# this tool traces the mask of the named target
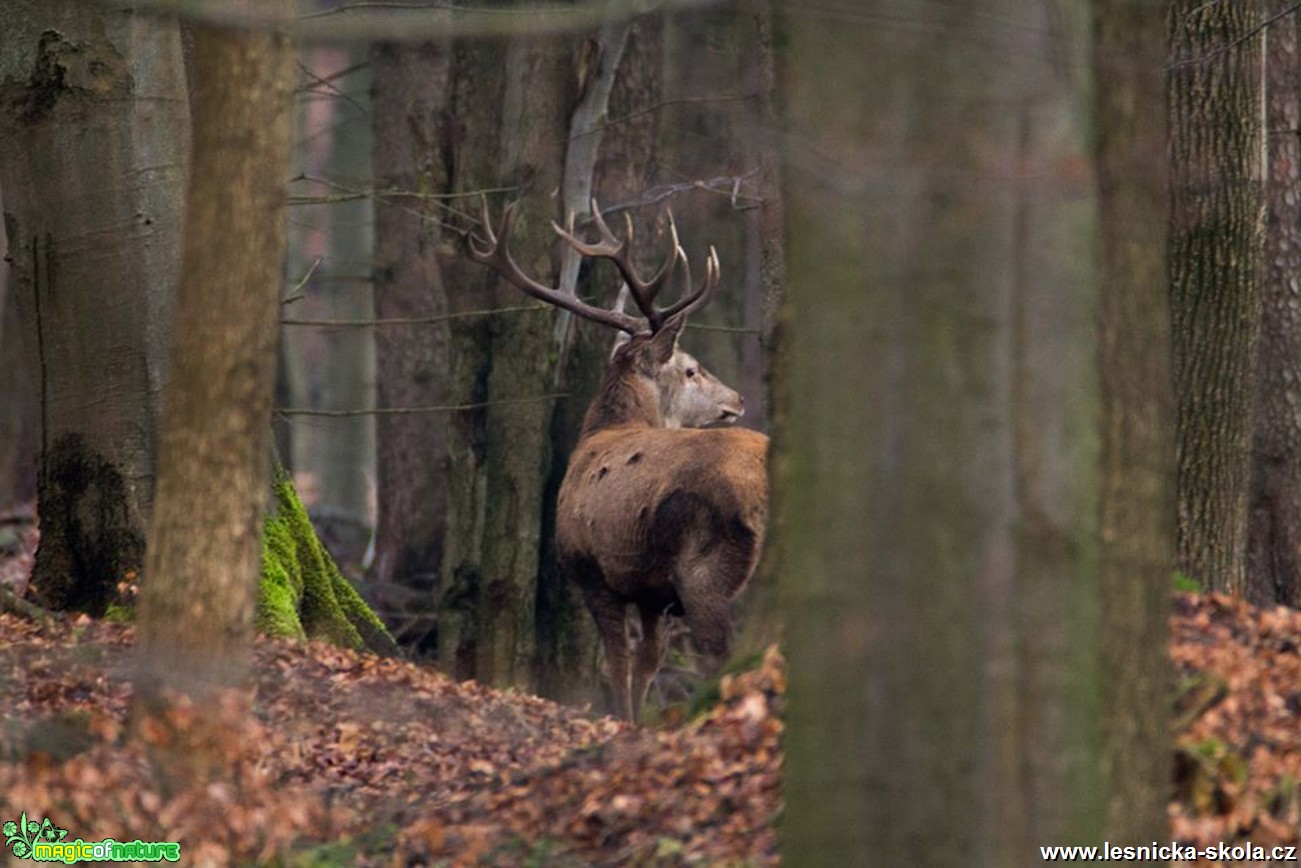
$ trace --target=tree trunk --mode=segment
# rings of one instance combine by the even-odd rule
[[[371,53],[374,88],[374,170],[376,187],[385,192],[376,201],[375,312],[380,319],[432,317],[447,313],[438,253],[441,235],[435,205],[421,195],[448,189],[446,165],[439,158],[446,134],[450,45],[428,44],[376,44]],[[425,652],[437,651],[435,607],[439,587],[446,521],[448,460],[446,440],[447,416],[438,412],[407,415],[380,415],[377,420],[377,456],[378,512],[374,558],[368,579],[375,604],[402,642]],[[447,403],[448,328],[445,322],[423,325],[379,326],[375,332],[378,406],[385,408],[434,406]]]
[[[285,231],[285,182],[288,175],[294,59],[290,44],[280,34],[202,27],[195,30],[192,65],[196,109],[182,276],[174,314],[171,362],[159,456],[158,506],[151,527],[147,569],[139,599],[139,651],[146,695],[165,685],[200,695],[208,686],[237,684],[248,660],[264,507],[269,485],[270,417]]]
[[[1170,769],[1169,731],[1172,673],[1168,657],[1171,576],[1174,564],[1174,401],[1169,357],[1170,331],[1167,282],[1168,176],[1164,126],[1163,9],[1144,0],[1093,0],[1094,58],[1100,241],[1099,363],[1101,395],[1100,547],[1098,569],[1105,640],[1102,644],[1102,763],[1106,809],[1105,840],[1119,844],[1143,844],[1167,836]]]
[[[542,500],[550,461],[550,422],[555,404],[543,397],[554,390],[556,354],[554,316],[549,313],[499,317],[495,322],[487,384],[489,403],[485,415],[485,508],[483,550],[483,578],[478,595],[477,677],[487,683],[531,685],[533,679],[535,608],[541,533]],[[539,264],[532,272],[552,281],[557,273],[555,237],[549,221],[563,218],[548,194],[560,185],[572,108],[573,54],[568,37],[526,37],[513,42],[506,53],[507,83],[502,112],[501,150],[498,167],[498,181],[518,188],[524,200],[512,239],[516,260]],[[516,288],[497,282],[493,298],[497,307],[518,306],[523,299]]]
[[[671,15],[666,23],[666,53],[663,162],[677,180],[703,181],[754,176],[752,129],[751,123],[758,100],[738,97],[751,92],[749,79],[759,50],[754,18],[737,4],[716,4]],[[694,317],[683,345],[719,378],[744,392],[748,410],[740,424],[755,427],[762,425],[761,369],[742,370],[743,345],[748,343],[750,357],[756,356],[759,342],[755,334],[724,330],[750,325],[746,315],[753,312],[752,296],[757,297],[757,259],[750,257],[753,223],[742,209],[751,201],[689,188],[667,200],[684,238],[699,239],[718,250],[725,277],[710,303]],[[752,182],[738,192],[754,193]]]
[[[745,174],[755,174],[758,206],[746,212],[747,274],[744,324],[759,331],[758,340],[746,335],[741,350],[742,392],[747,401],[747,416],[754,415],[757,425],[770,427],[778,396],[772,379],[781,352],[779,326],[786,279],[785,268],[784,210],[779,149],[772,11],[769,0],[755,0],[742,6],[751,37],[743,42],[752,47],[746,65],[745,87],[756,94],[743,136],[746,152]],[[746,592],[743,630],[738,650],[756,652],[779,639],[782,620],[779,598],[780,550],[775,545],[767,546],[757,577]]]
[[[163,378],[171,291],[178,276],[182,199],[186,174],[188,109],[180,40],[175,22],[165,18],[138,19],[96,4],[57,0],[5,0],[0,7],[7,28],[0,56],[0,188],[4,190],[5,228],[13,261],[12,298],[29,333],[30,369],[36,373],[41,419],[39,499],[42,533],[33,582],[45,605],[102,613],[122,583],[140,570],[154,489],[156,431]]]
[[[337,198],[321,208],[324,255],[313,276],[312,291],[319,294],[325,318],[356,321],[374,317],[372,293],[373,209],[370,197],[338,198],[340,191],[365,190],[372,182],[370,75],[364,50],[321,47],[313,50],[314,72],[330,81],[325,111],[320,132],[326,152],[323,167],[327,195]],[[375,445],[375,416],[364,415],[330,419],[319,431],[319,502],[311,513],[341,563],[357,565],[362,559],[369,537]],[[353,327],[322,330],[321,355],[315,373],[321,409],[355,411],[375,407],[375,363],[373,329]]]
[[[1284,604],[1301,607],[1301,419],[1296,411],[1301,402],[1301,297],[1296,278],[1301,272],[1301,202],[1296,194],[1301,178],[1301,69],[1298,59],[1298,27],[1296,14],[1285,14],[1266,31],[1266,63],[1267,229],[1265,238],[1260,345],[1257,370],[1247,586],[1247,599],[1259,605]],[[1276,0],[1267,7],[1271,15],[1289,11],[1291,4]]]
[[[372,184],[370,70],[362,50],[320,45],[303,55],[307,87],[298,93],[297,132],[293,154],[294,194],[303,197],[294,207],[289,236],[289,280],[304,283],[296,303],[286,308],[290,318],[364,323],[372,319],[373,211],[368,191]],[[372,329],[360,326],[322,327],[287,327],[285,333],[289,405],[355,415],[296,418],[288,459],[299,478],[304,499],[323,541],[349,573],[358,573],[370,542],[373,527],[372,486],[374,479],[375,417],[364,412],[374,407],[375,361]]]
[[[438,639],[440,667],[459,678],[475,678],[477,631],[475,602],[482,575],[482,547],[484,512],[485,412],[478,405],[487,399],[487,375],[492,322],[488,316],[470,316],[450,320],[447,383],[448,404],[476,406],[448,415],[447,519],[441,590],[438,606]],[[457,138],[448,141],[440,157],[452,172],[451,189],[469,191],[493,188],[497,180],[495,158],[499,147],[500,113],[504,92],[505,41],[498,40],[460,40],[454,44],[452,79],[452,117],[458,118]],[[448,261],[443,274],[449,313],[470,313],[491,307],[488,294],[489,274],[460,255]],[[535,314],[501,314],[505,316],[531,316]]]
[[[535,607],[543,492],[549,458],[549,433],[554,383],[554,315],[547,309],[453,322],[450,400],[453,404],[485,404],[481,409],[455,414],[449,432],[450,459],[448,532],[440,616],[440,658],[459,675],[494,684],[528,684],[533,680]],[[454,190],[465,192],[506,187],[523,202],[512,244],[513,255],[543,280],[555,277],[554,238],[549,221],[562,217],[549,195],[559,188],[571,105],[572,57],[568,40],[560,37],[523,37],[504,44],[484,40],[462,43],[454,70],[455,109],[462,125],[452,157]],[[451,311],[520,306],[524,300],[516,289],[491,280],[474,264],[456,262],[445,274]]]
[[[1242,595],[1246,588],[1247,536],[1254,391],[1259,329],[1259,290],[1263,219],[1261,183],[1261,57],[1258,39],[1248,36],[1260,18],[1257,4],[1175,0],[1169,6],[1169,98],[1171,172],[1170,281],[1174,378],[1177,406],[1177,520],[1179,568],[1209,589]]]
[[[552,422],[551,444],[554,457],[544,496],[543,549],[540,567],[537,610],[538,658],[538,690],[542,695],[577,705],[600,707],[602,681],[598,667],[599,639],[578,588],[557,574],[554,556],[554,509],[558,493],[587,408],[600,384],[614,339],[611,329],[577,318],[571,323],[572,337],[563,358],[559,387],[566,396],[557,402]],[[643,110],[661,103],[663,86],[664,20],[658,13],[633,21],[609,96],[607,109],[596,123],[597,159],[589,181],[603,208],[632,201],[642,195],[658,170],[660,131],[659,112]],[[591,270],[579,276],[578,295],[596,298],[607,306],[615,301],[613,280],[595,281],[596,275]],[[645,209],[635,213],[644,236],[649,236],[659,209]],[[650,237],[640,246],[652,248]],[[571,137],[586,131],[573,129]]]
[[[36,499],[40,411],[36,389],[36,376],[29,362],[35,354],[28,351],[24,324],[20,321],[14,292],[6,287],[7,269],[0,272],[0,370],[4,379],[0,383],[0,510],[32,502]],[[7,257],[7,248],[0,249]]]
[[[905,21],[891,4],[842,1],[809,15],[793,9],[782,18],[788,227],[787,290],[791,308],[783,424],[775,429],[776,507],[790,663],[784,856],[788,864],[842,864],[850,853],[882,865],[1038,865],[1040,842],[1096,843],[1103,824],[1097,745],[1096,477],[1095,279],[1091,267],[1093,214],[1087,146],[1087,25],[1079,11],[1022,0],[910,7]]]

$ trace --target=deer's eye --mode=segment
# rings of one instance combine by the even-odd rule
[[[685,369],[685,377],[691,378],[695,377],[697,372],[694,367],[689,367]]]

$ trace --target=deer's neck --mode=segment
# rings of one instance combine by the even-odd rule
[[[587,410],[580,434],[580,440],[602,430],[615,427],[664,427],[664,420],[661,412],[658,391],[653,384],[625,372],[610,372],[605,379],[597,396]]]

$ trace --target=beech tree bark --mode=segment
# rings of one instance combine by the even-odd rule
[[[262,518],[269,485],[270,418],[285,232],[285,200],[291,130],[291,96],[294,85],[294,55],[287,39],[278,33],[195,27],[191,68],[196,110],[181,281],[175,307],[171,360],[160,446],[157,505],[150,531],[147,566],[139,599],[138,630],[144,694],[165,686],[200,695],[211,686],[238,683],[250,653],[253,606],[259,571]],[[291,0],[278,0],[287,14]]]
[[[13,278],[8,290],[23,325],[40,408],[39,508],[42,533],[34,571],[34,590],[46,606],[102,613],[121,584],[140,571],[154,490],[155,444],[165,364],[171,293],[179,274],[181,216],[186,176],[189,113],[179,31],[173,19],[132,17],[102,5],[64,0],[4,0],[0,7],[6,34],[0,49],[0,181]]]
[[[1242,595],[1246,589],[1249,487],[1260,313],[1259,294],[1264,209],[1261,186],[1261,57],[1258,39],[1250,36],[1261,15],[1257,4],[1173,0],[1169,7],[1169,66],[1168,85],[1172,195],[1169,256],[1174,378],[1177,406],[1177,545],[1179,568],[1207,589]]]

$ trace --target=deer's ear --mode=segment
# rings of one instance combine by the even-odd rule
[[[618,331],[612,344],[609,356],[609,360],[613,360],[615,356],[621,348],[631,340],[631,335],[623,331]]]
[[[650,348],[653,360],[658,365],[667,364],[677,350],[677,342],[686,320],[681,314],[669,318],[651,339]]]

